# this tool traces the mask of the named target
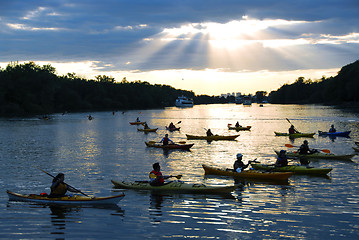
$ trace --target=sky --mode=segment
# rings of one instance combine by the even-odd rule
[[[257,91],[275,91],[283,85],[293,83],[299,76],[314,80],[337,75],[340,68],[359,59],[359,0],[353,0],[219,0],[54,0],[0,0],[0,65],[3,69],[10,62],[27,62],[32,61],[39,65],[51,64],[57,71],[58,76],[73,73],[80,77],[94,79],[98,74],[114,77],[116,81],[121,81],[125,76],[127,81],[146,81],[152,84],[165,84],[180,89],[192,91],[196,94],[218,95],[228,93],[240,92],[244,94],[253,94]]]

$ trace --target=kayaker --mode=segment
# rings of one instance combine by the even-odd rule
[[[209,128],[206,133],[207,136],[213,136],[213,134]]]
[[[239,128],[237,127],[243,127],[239,124],[238,120],[235,125],[235,127]]]
[[[294,125],[291,125],[291,126],[288,131],[289,131],[289,134],[300,133],[295,129]]]
[[[240,173],[241,172],[248,167],[250,163],[246,164],[244,164],[242,160],[243,156],[241,153],[239,153],[236,155],[237,159],[234,163],[233,167],[233,171],[236,172]]]
[[[137,116],[136,122],[140,122],[139,116],[138,118]]]
[[[335,125],[331,125],[331,128],[329,130],[330,133],[335,133],[336,131],[335,127],[333,126]]]
[[[144,129],[150,129],[146,122],[144,124]]]
[[[173,123],[172,121],[171,123],[170,123],[168,128],[171,130],[176,128],[174,124]]]
[[[164,180],[170,178],[170,176],[163,176],[160,170],[160,164],[158,162],[153,164],[153,170],[150,172],[149,177],[150,181],[150,185],[155,186],[159,186],[164,185]]]
[[[163,143],[163,145],[168,145],[169,143],[174,144],[174,142],[170,139],[168,138],[168,134],[165,134],[165,138],[164,136],[160,142],[161,143]]]
[[[288,160],[286,155],[286,151],[285,150],[281,150],[279,153],[279,155],[278,155],[276,163],[275,162],[275,167],[283,167],[288,165]]]
[[[316,149],[310,149],[308,143],[308,141],[306,140],[304,140],[302,145],[300,147],[298,151],[299,154],[312,154],[318,152]]]
[[[65,195],[67,191],[74,192],[80,192],[80,191],[73,188],[64,182],[65,177],[63,173],[59,173],[55,178],[53,178],[52,184],[50,188],[51,190],[49,197],[60,197],[65,196]]]

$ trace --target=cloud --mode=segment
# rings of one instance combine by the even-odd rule
[[[307,0],[297,1],[262,0],[258,1],[230,0],[221,1],[209,0],[184,0],[180,1],[159,0],[155,1],[141,0],[106,0],[102,1],[86,0],[73,1],[65,0],[40,1],[14,0],[2,2],[0,8],[0,62],[18,61],[83,62],[90,63],[94,70],[144,73],[163,70],[193,70],[197,71],[211,69],[225,72],[258,71],[294,71],[302,69],[330,69],[337,68],[356,60],[359,53],[359,2],[355,0],[325,0],[311,1]]]

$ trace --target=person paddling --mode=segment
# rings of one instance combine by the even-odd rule
[[[302,145],[300,147],[298,151],[299,154],[312,154],[318,152],[318,150],[314,149],[310,149],[308,143],[308,141],[306,140],[304,140]]]
[[[236,172],[240,173],[241,172],[249,166],[250,162],[247,163],[249,164],[244,164],[242,160],[243,156],[241,153],[239,153],[236,155],[237,159],[234,163],[233,167],[233,171]]]
[[[330,133],[335,133],[336,131],[335,127],[333,126],[335,125],[331,125],[331,128],[329,130]]]
[[[164,180],[169,178],[173,176],[163,176],[161,172],[160,164],[158,162],[153,164],[153,170],[149,173],[150,185],[153,186],[161,186],[165,184]]]
[[[291,125],[291,126],[288,131],[289,131],[289,135],[290,134],[300,133],[295,129],[294,125]]]
[[[163,145],[168,145],[169,143],[174,144],[174,142],[170,139],[168,138],[168,134],[165,134],[165,138],[164,136],[160,142],[161,143],[163,143]]]
[[[213,136],[213,134],[209,128],[206,133],[207,136]]]
[[[80,191],[72,187],[65,183],[64,182],[65,177],[63,173],[59,173],[56,177],[53,178],[52,184],[50,188],[51,190],[49,197],[61,197],[65,196],[66,192],[69,191],[71,192],[80,193]]]
[[[279,153],[279,155],[278,155],[276,163],[275,162],[275,167],[283,167],[288,165],[288,160],[286,155],[286,151],[285,150],[281,150]]]

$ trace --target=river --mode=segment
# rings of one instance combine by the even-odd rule
[[[0,119],[0,181],[2,188],[0,195],[0,238],[9,239],[228,239],[359,239],[359,187],[358,156],[353,156],[352,161],[330,160],[312,160],[311,166],[333,168],[328,177],[312,177],[304,175],[293,175],[287,183],[257,182],[246,181],[229,195],[159,194],[143,191],[114,189],[110,180],[147,180],[153,163],[159,162],[164,175],[183,174],[182,181],[190,183],[201,183],[211,185],[234,184],[234,179],[226,177],[205,176],[201,164],[227,168],[232,166],[237,153],[243,153],[244,162],[255,159],[263,163],[273,163],[275,159],[274,149],[286,149],[285,144],[300,145],[305,138],[292,139],[274,136],[274,131],[286,132],[290,126],[286,117],[302,132],[327,131],[332,123],[338,131],[351,130],[350,138],[340,138],[332,139],[316,135],[308,140],[310,147],[329,150],[337,154],[353,153],[354,142],[359,140],[359,114],[319,105],[278,105],[266,104],[262,107],[256,104],[249,107],[233,104],[217,104],[213,105],[197,105],[192,108],[171,108],[152,110],[141,110],[121,112],[104,112],[53,114],[49,120],[34,118]],[[55,175],[59,172],[65,173],[65,181],[89,195],[108,196],[124,192],[126,196],[116,206],[52,206],[23,202],[9,201],[6,189],[22,194],[48,192],[52,179],[37,168]],[[216,134],[234,134],[238,132],[226,129],[228,123],[235,124],[236,120],[244,126],[251,125],[251,131],[240,131],[236,141],[219,141],[187,140],[185,134],[202,135],[208,127]],[[165,151],[146,147],[144,141],[159,141],[166,132],[173,141],[184,141],[195,144],[190,151]],[[139,132],[128,123],[138,117],[150,126],[159,128],[155,134]],[[180,132],[169,132],[164,129],[171,121],[181,127]],[[88,113],[95,117],[90,122],[87,117]]]

